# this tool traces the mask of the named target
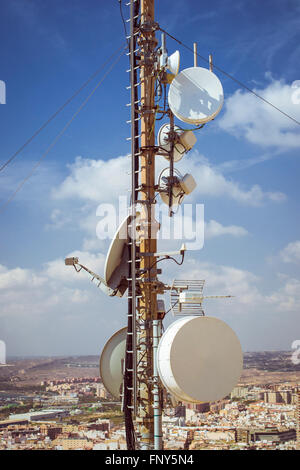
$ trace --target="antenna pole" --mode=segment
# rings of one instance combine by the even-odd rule
[[[172,207],[173,205],[173,198],[174,176],[174,125],[174,116],[171,110],[169,111],[170,123],[170,131],[171,139],[170,152],[170,156],[169,183],[168,193],[169,201],[169,216],[172,217],[173,213]]]
[[[155,79],[154,64],[155,60],[154,53],[157,43],[155,38],[154,7],[154,0],[141,0],[140,5],[141,20],[139,42],[141,56],[140,71],[141,86],[140,91],[141,106],[140,110],[141,124],[141,134],[140,159],[141,177],[140,186],[142,206],[140,249],[141,253],[155,253],[157,249],[155,214],[154,207],[155,187],[155,107],[154,94]],[[156,258],[152,256],[141,256],[140,268],[142,273],[139,285],[141,297],[138,302],[137,354],[137,400],[138,404],[137,419],[139,429],[141,449],[149,450],[154,448],[154,412],[153,393],[155,388],[154,381],[153,341],[153,323],[157,318],[157,281]]]
[[[197,61],[198,63],[197,56],[197,43],[195,42],[193,43],[194,59],[194,67],[197,67],[198,66]]]

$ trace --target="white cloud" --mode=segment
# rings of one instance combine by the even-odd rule
[[[128,173],[130,169],[130,159],[125,155],[105,161],[100,159],[96,160],[92,159],[85,159],[81,157],[77,157],[74,164],[69,165],[70,174],[57,189],[53,190],[53,199],[78,199],[84,201],[100,203],[104,202],[109,203],[115,201],[120,194],[126,194],[130,186],[130,177]]]
[[[196,210],[188,211],[189,207],[180,207],[175,216],[171,218],[168,215],[168,207],[165,205],[160,213],[155,216],[160,221],[161,227],[158,233],[158,242],[159,250],[164,251],[173,250],[177,250],[181,243],[186,243],[188,250],[201,250],[207,240],[217,237],[227,235],[235,237],[241,237],[247,235],[248,231],[243,227],[235,225],[230,225],[226,226],[212,219],[206,222],[202,219],[204,214],[201,210],[196,213]]]
[[[60,185],[52,190],[52,201],[56,204],[51,214],[50,221],[47,227],[54,229],[67,228],[72,230],[79,229],[87,235],[87,240],[84,246],[87,247],[97,244],[97,236],[96,231],[99,227],[99,223],[103,218],[105,214],[101,213],[101,209],[106,209],[106,205],[111,205],[112,212],[109,215],[111,222],[110,227],[115,227],[115,231],[119,223],[119,213],[121,218],[125,217],[129,199],[130,175],[129,177],[130,163],[130,159],[125,156],[106,160],[85,159],[81,157],[76,158],[73,164],[68,165],[69,170],[69,174]]]
[[[249,271],[237,268],[232,266],[220,265],[190,259],[185,262],[184,267],[180,273],[179,278],[186,279],[206,279],[205,295],[234,295],[234,300],[220,299],[215,301],[212,306],[210,300],[208,306],[208,313],[213,310],[220,315],[227,314],[244,315],[246,316],[255,314],[259,311],[261,316],[260,320],[262,324],[268,324],[270,317],[274,312],[285,313],[297,312],[300,308],[300,280],[285,276],[282,280],[282,286],[278,289],[274,290],[267,294],[261,289],[261,279]]]
[[[83,251],[94,252],[99,252],[100,249],[103,253],[107,251],[108,242],[110,241],[100,240],[95,236],[94,238],[84,238],[83,241],[82,247]]]
[[[124,300],[106,297],[97,287],[96,282],[90,283],[91,276],[84,271],[77,273],[71,266],[65,266],[63,260],[56,259],[47,263],[40,269],[24,269],[20,267],[9,269],[4,266],[0,266],[0,324],[1,338],[5,340],[9,354],[14,355],[35,354],[39,355],[72,354],[98,354],[107,339],[118,329],[124,326],[126,322],[124,315]],[[103,273],[104,256],[82,252],[74,252],[69,255],[79,256],[80,261],[99,274]]]
[[[250,310],[262,296],[257,286],[259,283],[259,278],[252,273],[248,271],[240,269],[230,266],[218,265],[211,263],[201,262],[191,259],[185,263],[184,270],[180,273],[180,277],[186,279],[206,279],[205,295],[233,295],[235,298],[234,302],[230,302],[230,306],[228,303],[228,308],[238,314],[246,313],[248,311],[240,308],[248,304]],[[226,300],[219,300],[222,304],[225,302],[224,308],[226,309]]]
[[[289,263],[300,263],[300,240],[298,240],[290,243],[280,252],[280,256],[283,261]]]
[[[249,92],[238,90],[226,100],[225,114],[218,121],[219,126],[224,130],[239,137],[245,137],[249,142],[265,147],[277,147],[283,149],[291,149],[300,147],[300,139],[299,126],[281,113]],[[281,80],[273,80],[270,84],[263,89],[254,89],[254,91],[283,111],[299,121],[300,119],[300,106],[293,103],[292,96],[295,91],[292,87]]]
[[[18,286],[30,286],[37,287],[45,282],[45,278],[38,276],[33,272],[31,270],[19,268],[19,267],[9,270],[4,266],[0,264],[0,289],[11,289],[9,288],[15,289],[20,287]]]
[[[107,298],[96,286],[91,284],[87,272],[76,273],[72,267],[65,267],[62,259],[47,262],[41,270],[31,270],[18,267],[11,269],[1,266],[0,271],[1,292],[0,305],[1,333],[11,351],[20,354],[80,354],[95,353],[115,331],[126,324],[126,299]],[[272,315],[291,314],[298,311],[300,306],[300,280],[285,276],[282,280],[282,287],[266,295],[262,292],[261,279],[250,272],[236,267],[203,262],[189,254],[178,276],[178,267],[169,263],[168,275],[178,278],[193,279],[206,279],[205,295],[234,295],[233,299],[206,300],[204,307],[206,314],[222,318],[234,328],[238,324],[243,341],[250,336],[246,326],[251,322],[254,330],[266,328],[270,323]],[[84,264],[101,274],[104,260],[103,255],[92,255],[87,252],[74,252],[69,255],[78,256]],[[278,330],[274,329],[270,343],[278,341]],[[280,337],[290,334],[287,328],[281,330]],[[172,321],[170,313],[166,322]],[[164,275],[163,281],[168,282]]]
[[[272,293],[266,297],[266,302],[272,305],[275,310],[283,314],[290,311],[299,312],[300,306],[300,280],[293,278],[287,278],[280,289]]]
[[[43,272],[49,279],[69,283],[78,282],[82,282],[83,280],[84,271],[77,273],[74,268],[70,266],[66,266],[63,259],[57,259],[49,262],[45,264]],[[66,257],[74,257],[78,258],[80,263],[101,276],[104,270],[105,256],[101,253],[95,253],[93,254],[86,251],[75,250]],[[86,274],[87,279],[89,274]]]
[[[239,183],[231,179],[226,179],[220,170],[211,166],[196,150],[181,160],[180,164],[178,167],[182,173],[187,172],[193,175],[197,183],[197,187],[194,191],[186,200],[197,197],[198,199],[205,196],[212,197],[224,197],[249,206],[258,206],[269,201],[276,202],[284,201],[286,197],[282,192],[265,192],[257,183],[248,189],[243,188]]]
[[[88,283],[91,279],[90,275],[83,270],[78,274],[72,266],[65,266],[64,259],[57,259],[47,262],[40,270],[28,269],[18,267],[10,269],[0,264],[0,282],[1,298],[0,303],[1,307],[0,312],[0,316],[17,313],[24,310],[30,317],[31,314],[46,315],[49,309],[55,306],[65,311],[67,303],[74,304],[81,304],[89,300],[87,289]],[[103,274],[105,257],[102,253],[92,253],[80,251],[74,251],[66,257],[78,257],[80,262],[94,272],[101,276]]]
[[[205,224],[205,239],[208,239],[224,235],[231,235],[235,237],[239,237],[244,236],[248,234],[248,231],[244,228],[236,225],[224,226],[216,221],[215,220],[211,220]]]
[[[69,226],[72,225],[72,217],[65,211],[60,208],[56,208],[51,211],[50,216],[50,223],[45,226],[45,230],[53,229],[55,230],[64,228]]]
[[[126,197],[129,203],[130,178],[128,173],[130,169],[129,160],[125,155],[108,161],[87,159],[77,157],[74,164],[69,165],[70,175],[52,192],[53,198],[58,203],[73,203],[75,199],[77,207],[76,212],[72,208],[67,211],[68,223],[70,215],[73,211],[73,217],[83,230],[94,236],[97,223],[100,219],[96,217],[97,204],[112,203],[118,211],[118,196]],[[191,173],[197,182],[197,186],[193,193],[185,198],[184,202],[189,203],[196,202],[202,202],[204,197],[210,197],[214,198],[223,197],[236,202],[251,206],[259,206],[269,201],[278,202],[285,200],[286,196],[280,192],[266,192],[260,186],[255,184],[249,188],[244,188],[237,182],[231,179],[227,179],[218,169],[211,166],[207,160],[196,151],[184,157],[178,165],[178,168],[182,174]],[[52,213],[52,225],[58,227],[63,223],[61,210],[57,208]],[[157,175],[166,165],[164,158],[157,158]],[[161,203],[159,197],[157,202]]]
[[[0,270],[1,308],[1,312],[0,316],[15,315],[21,312],[27,313],[28,317],[39,315],[47,315],[48,309],[57,306],[62,307],[63,302],[76,303],[82,303],[87,301],[87,294],[85,289],[81,289],[77,286],[83,278],[73,276],[73,270],[63,265],[63,260],[56,260],[50,262],[45,265],[44,269],[40,270],[24,269],[19,267],[11,269],[1,266]],[[76,286],[73,281],[79,281]]]

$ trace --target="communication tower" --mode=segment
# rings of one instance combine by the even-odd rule
[[[157,266],[159,261],[181,255],[183,261],[186,250],[184,245],[176,252],[157,252],[157,233],[160,225],[155,219],[155,206],[158,195],[168,207],[170,217],[174,216],[174,209],[196,188],[196,182],[191,174],[181,175],[174,165],[195,145],[196,139],[194,132],[216,117],[223,106],[223,90],[221,82],[212,71],[212,59],[209,69],[198,67],[195,53],[193,66],[179,72],[180,54],[178,50],[169,56],[166,49],[165,33],[161,34],[161,46],[157,42],[156,33],[160,28],[154,17],[154,0],[131,0],[127,5],[130,9],[128,46],[130,85],[130,105],[131,179],[131,199],[130,212],[118,229],[111,243],[106,260],[103,278],[89,270],[75,258],[66,259],[66,264],[74,266],[77,271],[84,269],[107,295],[121,297],[127,292],[128,302],[127,326],[115,333],[104,346],[100,361],[100,371],[103,382],[110,393],[117,398],[121,397],[124,412],[127,444],[127,449],[162,449],[162,415],[164,396],[167,392],[173,401],[184,401],[196,403],[220,399],[229,393],[239,379],[242,367],[242,351],[237,337],[228,325],[218,319],[204,316],[203,302],[207,297],[203,296],[204,280],[175,280],[172,285],[165,285],[158,277],[161,272]],[[157,296],[170,292],[170,309],[176,318],[162,336],[162,320],[167,313],[162,300]],[[162,157],[167,160],[167,166],[155,181],[155,160]],[[163,118],[166,122],[159,129],[156,142],[155,123]],[[189,125],[193,129],[184,129],[175,123],[175,118]]]

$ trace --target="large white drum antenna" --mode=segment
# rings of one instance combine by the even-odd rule
[[[219,400],[228,395],[240,379],[243,363],[243,356],[240,343],[236,335],[230,327],[220,319],[203,316],[189,316],[178,319],[170,325],[161,338],[158,349],[157,364],[160,378],[167,390],[180,401],[195,403],[207,402]]]

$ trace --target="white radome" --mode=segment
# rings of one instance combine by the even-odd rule
[[[209,402],[222,399],[230,393],[239,380],[243,365],[243,355],[240,343],[234,331],[220,319],[204,316],[189,316],[181,318],[170,325],[161,338],[158,350],[158,369],[160,378],[167,390],[179,400],[194,403]]]

